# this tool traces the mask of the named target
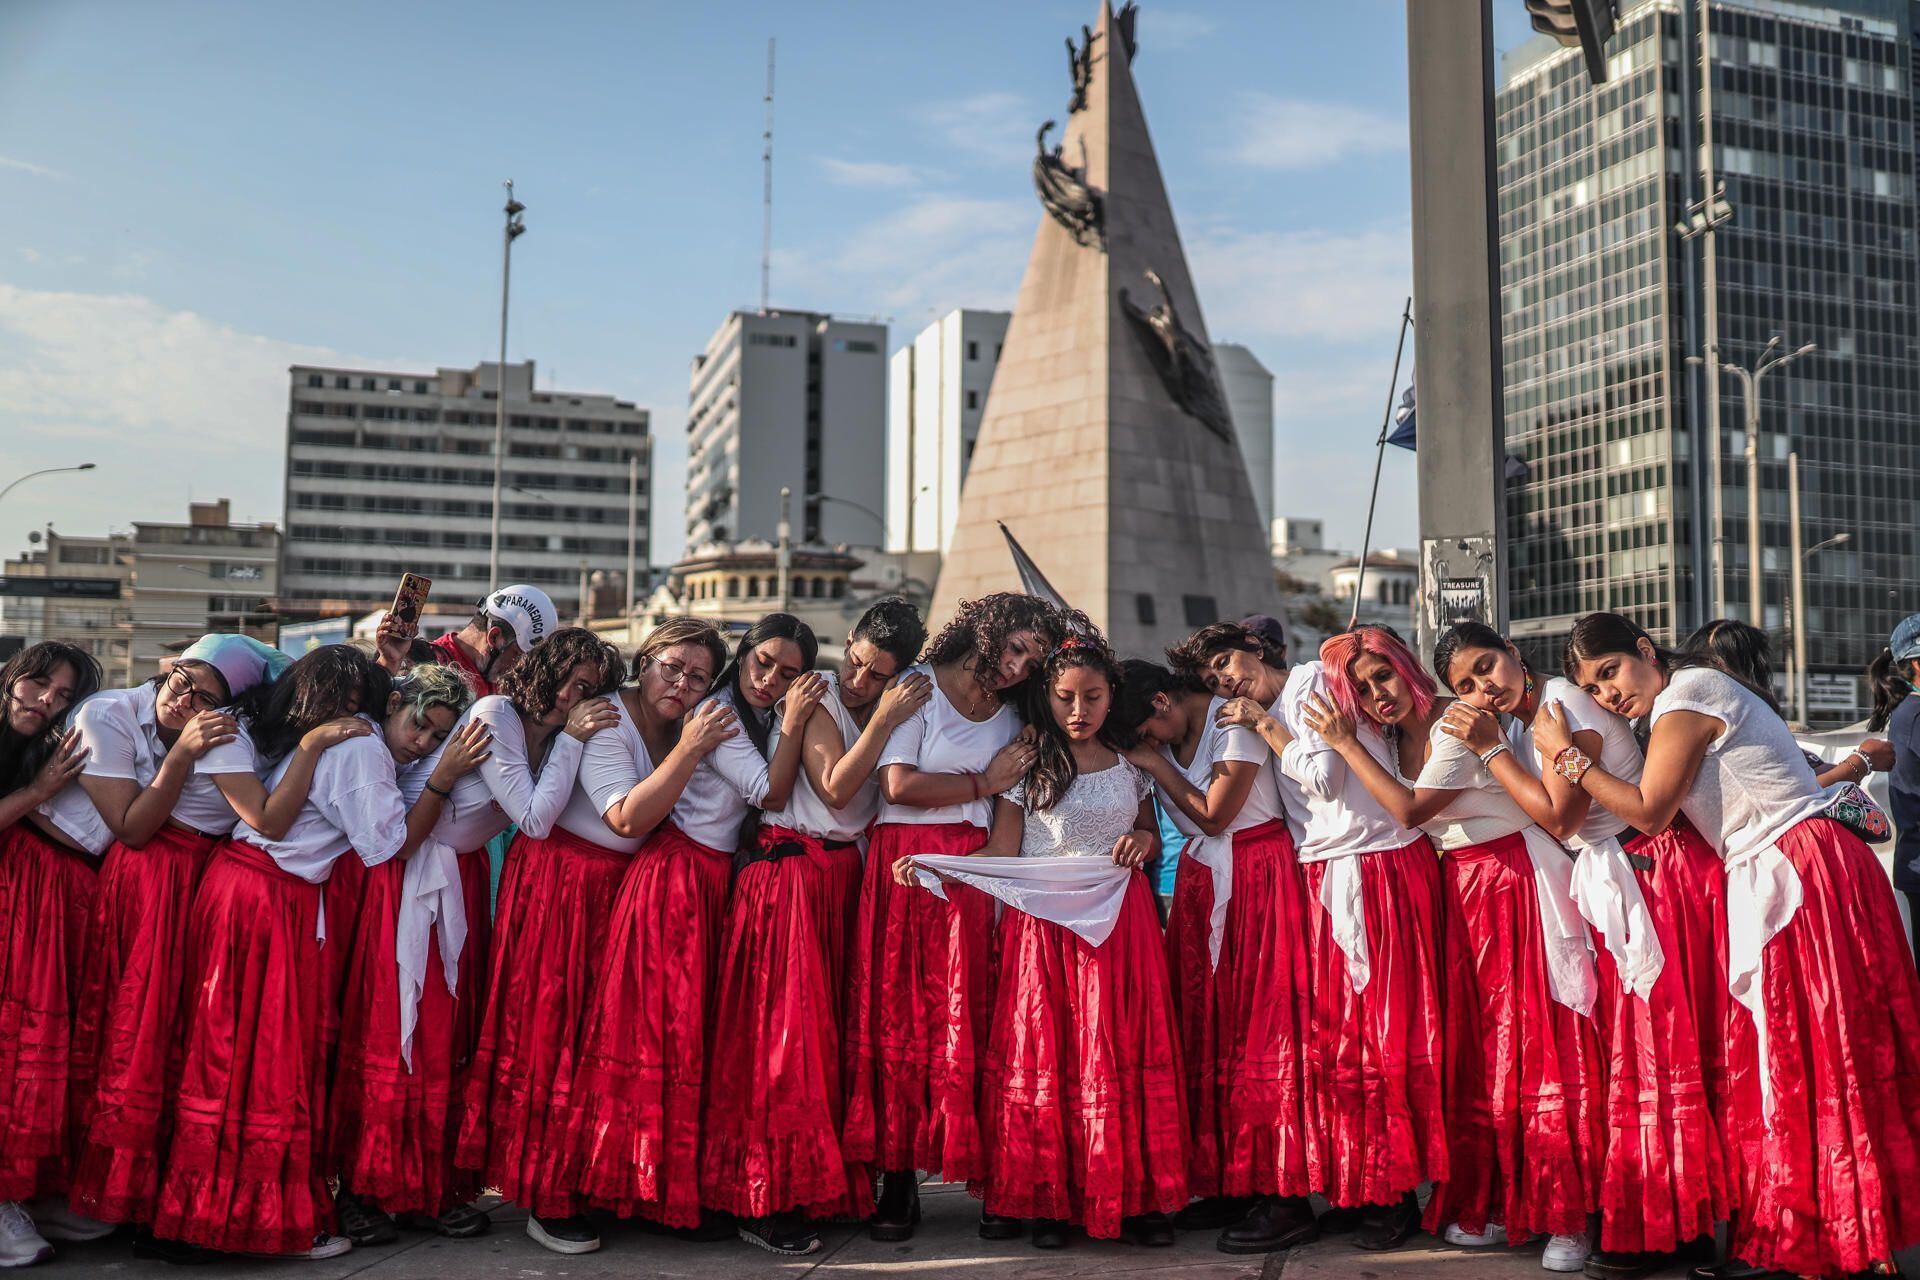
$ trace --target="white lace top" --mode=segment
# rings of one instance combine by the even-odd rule
[[[1064,856],[1109,857],[1116,842],[1135,828],[1141,801],[1152,792],[1152,780],[1122,757],[1110,768],[1077,776],[1057,803],[1049,810],[1026,813],[1021,848],[1021,857]],[[1024,781],[1004,794],[1009,799],[1025,808]]]

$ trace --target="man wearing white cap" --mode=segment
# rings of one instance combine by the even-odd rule
[[[497,683],[523,656],[555,630],[557,614],[549,595],[533,585],[515,584],[499,588],[482,601],[472,620],[463,629],[430,642],[443,665],[454,666],[466,674],[478,697],[495,693]]]

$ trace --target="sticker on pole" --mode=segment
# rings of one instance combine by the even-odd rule
[[[1427,634],[1433,635],[1461,621],[1478,621],[1495,626],[1494,583],[1495,546],[1492,537],[1468,536],[1425,540],[1422,547],[1424,609]]]

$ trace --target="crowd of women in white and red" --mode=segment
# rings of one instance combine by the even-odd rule
[[[138,1254],[186,1263],[232,1253],[328,1257],[411,1230],[478,1236],[500,1195],[548,1250],[588,1253],[610,1222],[805,1256],[830,1222],[905,1241],[919,1225],[921,1178],[963,1182],[981,1202],[980,1234],[1058,1249],[1080,1233],[1153,1247],[1205,1229],[1231,1254],[1282,1250],[1338,1231],[1363,1250],[1397,1249],[1423,1228],[1462,1248],[1538,1248],[1546,1269],[1620,1277],[1693,1261],[1702,1275],[1892,1273],[1895,1251],[1920,1240],[1920,990],[1890,882],[1836,785],[1861,778],[1880,743],[1819,775],[1742,654],[1757,636],[1725,623],[1677,652],[1615,613],[1582,617],[1551,676],[1487,626],[1454,626],[1424,664],[1389,628],[1356,627],[1290,668],[1279,623],[1264,617],[1207,626],[1157,660],[1120,659],[1083,615],[1007,593],[969,602],[932,637],[910,604],[881,600],[855,624],[831,676],[805,623],[776,612],[732,639],[691,617],[658,624],[630,660],[586,629],[560,629],[480,663],[443,643],[449,666],[331,645],[294,661],[243,636],[206,636],[146,684],[106,692],[85,648],[48,640],[6,662],[0,698],[0,1266],[123,1229]],[[1183,837],[1166,919],[1142,869],[1161,853],[1162,814]],[[496,869],[488,841],[515,833]]]

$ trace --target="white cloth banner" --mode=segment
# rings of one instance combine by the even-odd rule
[[[921,885],[945,900],[944,880],[952,880],[985,892],[1008,906],[1069,929],[1095,947],[1112,935],[1133,872],[1104,856],[999,857],[959,855],[915,855],[912,860],[915,874]]]
[[[1597,1000],[1598,982],[1589,930],[1571,896],[1575,863],[1564,848],[1539,826],[1528,826],[1522,833],[1533,866],[1537,902],[1551,993],[1555,1001],[1590,1018]]]
[[[1764,947],[1789,924],[1803,902],[1803,885],[1788,856],[1773,843],[1726,861],[1728,929],[1728,984],[1731,995],[1750,1012],[1755,1029],[1764,1117],[1771,1118],[1772,1102],[1764,995]]]
[[[459,959],[469,930],[456,850],[445,842],[429,837],[405,866],[396,931],[401,1056],[409,1071],[420,998],[428,977],[429,939],[438,930],[443,979],[449,995],[456,994]]]
[[[1370,980],[1370,956],[1365,917],[1360,862],[1361,854],[1349,854],[1327,859],[1319,893],[1320,905],[1329,914],[1330,934],[1345,958],[1349,978],[1356,994],[1365,990]]]
[[[1233,838],[1230,833],[1217,836],[1196,836],[1188,838],[1179,855],[1206,867],[1210,871],[1213,893],[1209,920],[1208,944],[1211,967],[1216,970],[1219,962],[1233,881]]]
[[[1586,844],[1578,852],[1572,871],[1572,898],[1582,915],[1597,931],[1614,962],[1623,991],[1647,1000],[1663,968],[1665,959],[1646,900],[1625,848],[1615,836]]]

